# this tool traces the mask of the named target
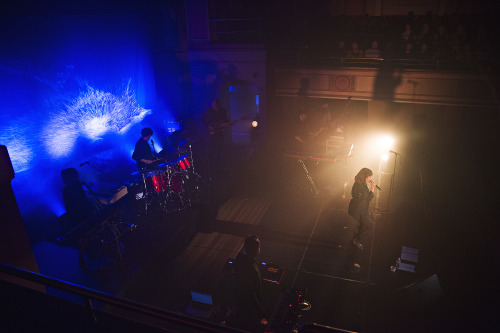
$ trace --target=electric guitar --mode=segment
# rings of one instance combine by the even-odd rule
[[[211,136],[212,135],[217,133],[221,131],[225,128],[233,125],[238,122],[242,120],[249,119],[246,117],[241,117],[241,118],[231,121],[223,123],[213,126],[212,127],[210,131]]]

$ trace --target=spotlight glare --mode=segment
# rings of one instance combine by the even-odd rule
[[[387,161],[389,158],[389,154],[387,153],[383,153],[380,158],[381,158],[382,161]]]
[[[390,150],[392,147],[394,143],[394,139],[393,138],[389,136],[384,136],[386,137],[381,138],[380,143],[381,147],[385,150]]]
[[[258,122],[256,121],[252,121],[252,127],[256,128],[258,126]]]

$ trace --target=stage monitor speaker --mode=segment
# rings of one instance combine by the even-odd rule
[[[6,146],[2,145],[0,145],[0,185],[3,185],[10,182],[15,176],[14,170],[12,165],[8,151]]]
[[[438,300],[443,296],[443,292],[440,285],[438,276],[435,274],[421,281],[412,284],[406,287],[407,293],[407,300],[412,304],[417,306],[421,306],[430,304]]]

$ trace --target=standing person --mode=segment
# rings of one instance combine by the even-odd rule
[[[225,137],[224,136],[224,130],[225,126],[229,121],[225,110],[221,108],[220,104],[218,100],[213,100],[211,106],[204,113],[202,117],[202,121],[208,129],[210,133],[211,148],[211,152],[214,157],[222,156]]]
[[[141,132],[141,136],[136,143],[134,151],[132,157],[136,162],[139,169],[143,170],[149,165],[156,159],[153,154],[152,149],[148,142],[151,138],[153,134],[153,130],[150,128],[143,128]]]
[[[376,185],[372,180],[373,172],[367,168],[362,168],[355,177],[355,181],[352,188],[352,198],[349,204],[348,213],[360,223],[356,231],[352,243],[356,247],[360,250],[363,250],[363,246],[361,242],[372,230],[374,223],[369,214],[369,203],[373,198]]]
[[[262,303],[263,296],[262,289],[262,278],[259,266],[255,259],[260,252],[260,241],[258,236],[250,235],[246,237],[243,250],[239,252],[234,261],[234,267],[236,282],[235,296],[237,309],[234,318],[233,326],[248,331],[253,332],[261,328],[261,325],[267,325],[267,321]]]

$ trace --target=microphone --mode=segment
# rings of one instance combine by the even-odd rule
[[[370,180],[371,184],[372,182],[378,190],[382,190],[381,189],[374,181]]]
[[[90,161],[86,161],[82,163],[79,165],[81,167],[86,164],[89,164]]]

